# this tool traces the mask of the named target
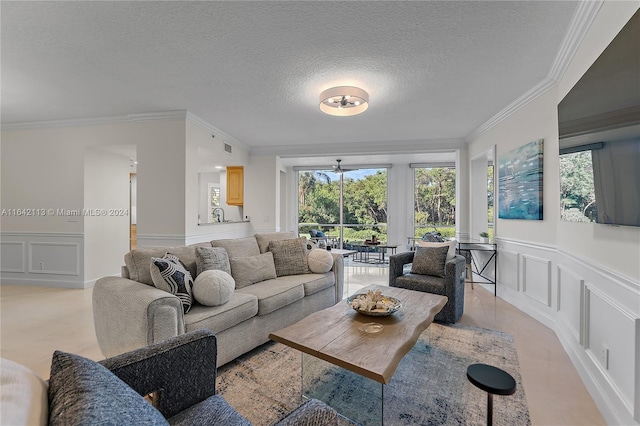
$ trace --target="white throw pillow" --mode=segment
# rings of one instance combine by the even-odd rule
[[[333,265],[333,257],[329,251],[322,249],[312,249],[308,255],[308,265],[310,270],[314,273],[326,273],[330,271]]]
[[[1,397],[0,412],[0,425],[47,425],[49,412],[48,395],[48,388],[47,383],[26,367],[15,362],[3,358],[0,362],[0,393]]]
[[[193,291],[194,297],[198,303],[207,306],[218,306],[228,302],[235,288],[235,281],[231,275],[224,271],[220,270],[206,270],[196,277],[193,287]]]
[[[454,240],[443,242],[430,242],[426,241],[418,240],[418,246],[423,247],[438,247],[449,246],[447,254],[446,262],[448,262],[455,257],[456,253],[456,240]]]

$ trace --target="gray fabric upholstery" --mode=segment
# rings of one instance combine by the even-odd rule
[[[196,259],[197,275],[199,275],[206,270],[221,270],[231,275],[231,269],[228,255],[225,249],[221,247],[209,247],[195,246],[196,254]]]
[[[264,253],[269,251],[269,242],[289,239],[293,239],[297,238],[296,233],[292,232],[272,232],[268,233],[258,233],[254,235],[256,239],[259,247],[260,253]]]
[[[272,253],[267,253],[244,257],[235,257],[230,259],[232,276],[235,280],[236,289],[240,289],[247,286],[266,280],[275,278],[277,276]]]
[[[246,426],[251,426],[251,423],[237,412],[234,408],[230,406],[222,396],[218,395],[214,395],[203,401],[190,407],[174,416],[169,419],[169,424],[173,426],[196,426],[203,425]]]
[[[190,312],[184,317],[185,323],[186,332],[202,329],[207,329],[217,333],[221,332],[257,315],[258,311],[258,299],[254,295],[235,292],[227,303],[214,307],[198,306],[194,306]]]
[[[252,236],[252,237],[229,239],[213,240],[211,243],[212,247],[221,247],[225,249],[230,259],[237,257],[243,257],[259,255],[260,251],[256,238]]]
[[[140,395],[146,395],[152,392],[160,391],[153,403],[165,418],[169,418],[190,407],[205,400],[215,394],[217,347],[216,336],[209,331],[199,330],[104,360],[100,362]]]
[[[152,257],[162,258],[167,253],[171,253],[177,256],[191,274],[192,278],[197,275],[196,255],[195,247],[187,246],[173,246],[169,247],[150,247],[135,249],[126,254],[124,258],[128,273],[130,279],[152,286],[154,285],[150,271],[150,263]]]
[[[305,238],[271,241],[269,244],[269,251],[273,253],[273,256],[277,277],[283,276],[305,274],[310,272],[307,259],[308,255]]]
[[[457,322],[462,315],[464,310],[465,268],[465,261],[464,257],[457,255],[445,265],[445,278],[410,273],[404,274],[404,266],[413,262],[415,252],[411,251],[390,256],[389,265],[389,286],[403,288],[446,296],[448,297],[448,301],[440,312],[435,316],[435,320],[440,322],[453,323]]]
[[[290,290],[281,295],[268,297],[263,294],[262,313],[270,311],[275,306],[283,306],[265,315],[258,315],[259,306],[257,296],[235,292],[226,304],[210,307],[194,304],[188,314],[183,314],[180,300],[176,297],[151,286],[121,277],[105,277],[97,280],[93,290],[93,311],[96,334],[101,351],[107,358],[197,329],[208,329],[215,332],[223,343],[217,359],[222,365],[266,342],[270,333],[290,325],[315,311],[329,307],[342,300],[344,285],[344,260],[342,256],[332,253],[334,264],[332,270],[326,274],[308,274],[280,277],[274,280]],[[255,237],[252,242],[244,237],[238,241],[222,240],[226,246],[259,251]],[[155,248],[163,255],[168,248]],[[195,252],[196,247],[188,247]],[[300,293],[305,296],[299,300]]]
[[[305,296],[303,284],[298,282],[278,279],[273,279],[254,284],[237,290],[236,293],[241,293],[250,294],[256,296],[258,300],[258,315],[263,316],[275,311],[283,307],[291,304],[301,299]]]
[[[166,425],[167,422],[160,412],[150,404],[139,394],[105,367],[93,361],[80,356],[59,351],[55,351],[53,355],[49,385],[49,402],[50,406],[49,425],[88,425],[102,424],[107,425]]]

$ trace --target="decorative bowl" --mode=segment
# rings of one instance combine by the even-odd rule
[[[387,316],[392,314],[400,309],[402,305],[398,299],[388,296],[381,295],[382,302],[383,300],[386,307],[380,308],[376,308],[368,310],[361,307],[355,306],[351,303],[357,299],[364,299],[368,296],[365,294],[354,294],[356,295],[349,296],[346,300],[347,304],[358,313],[368,316],[376,317]]]

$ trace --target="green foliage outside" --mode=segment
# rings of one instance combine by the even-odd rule
[[[566,221],[581,222],[594,222],[597,217],[597,210],[595,202],[595,194],[593,176],[593,171],[591,151],[583,151],[559,156],[560,169],[561,219]]]

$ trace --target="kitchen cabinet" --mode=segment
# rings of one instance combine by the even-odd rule
[[[227,204],[234,206],[243,206],[244,184],[244,166],[226,166],[227,174]]]

